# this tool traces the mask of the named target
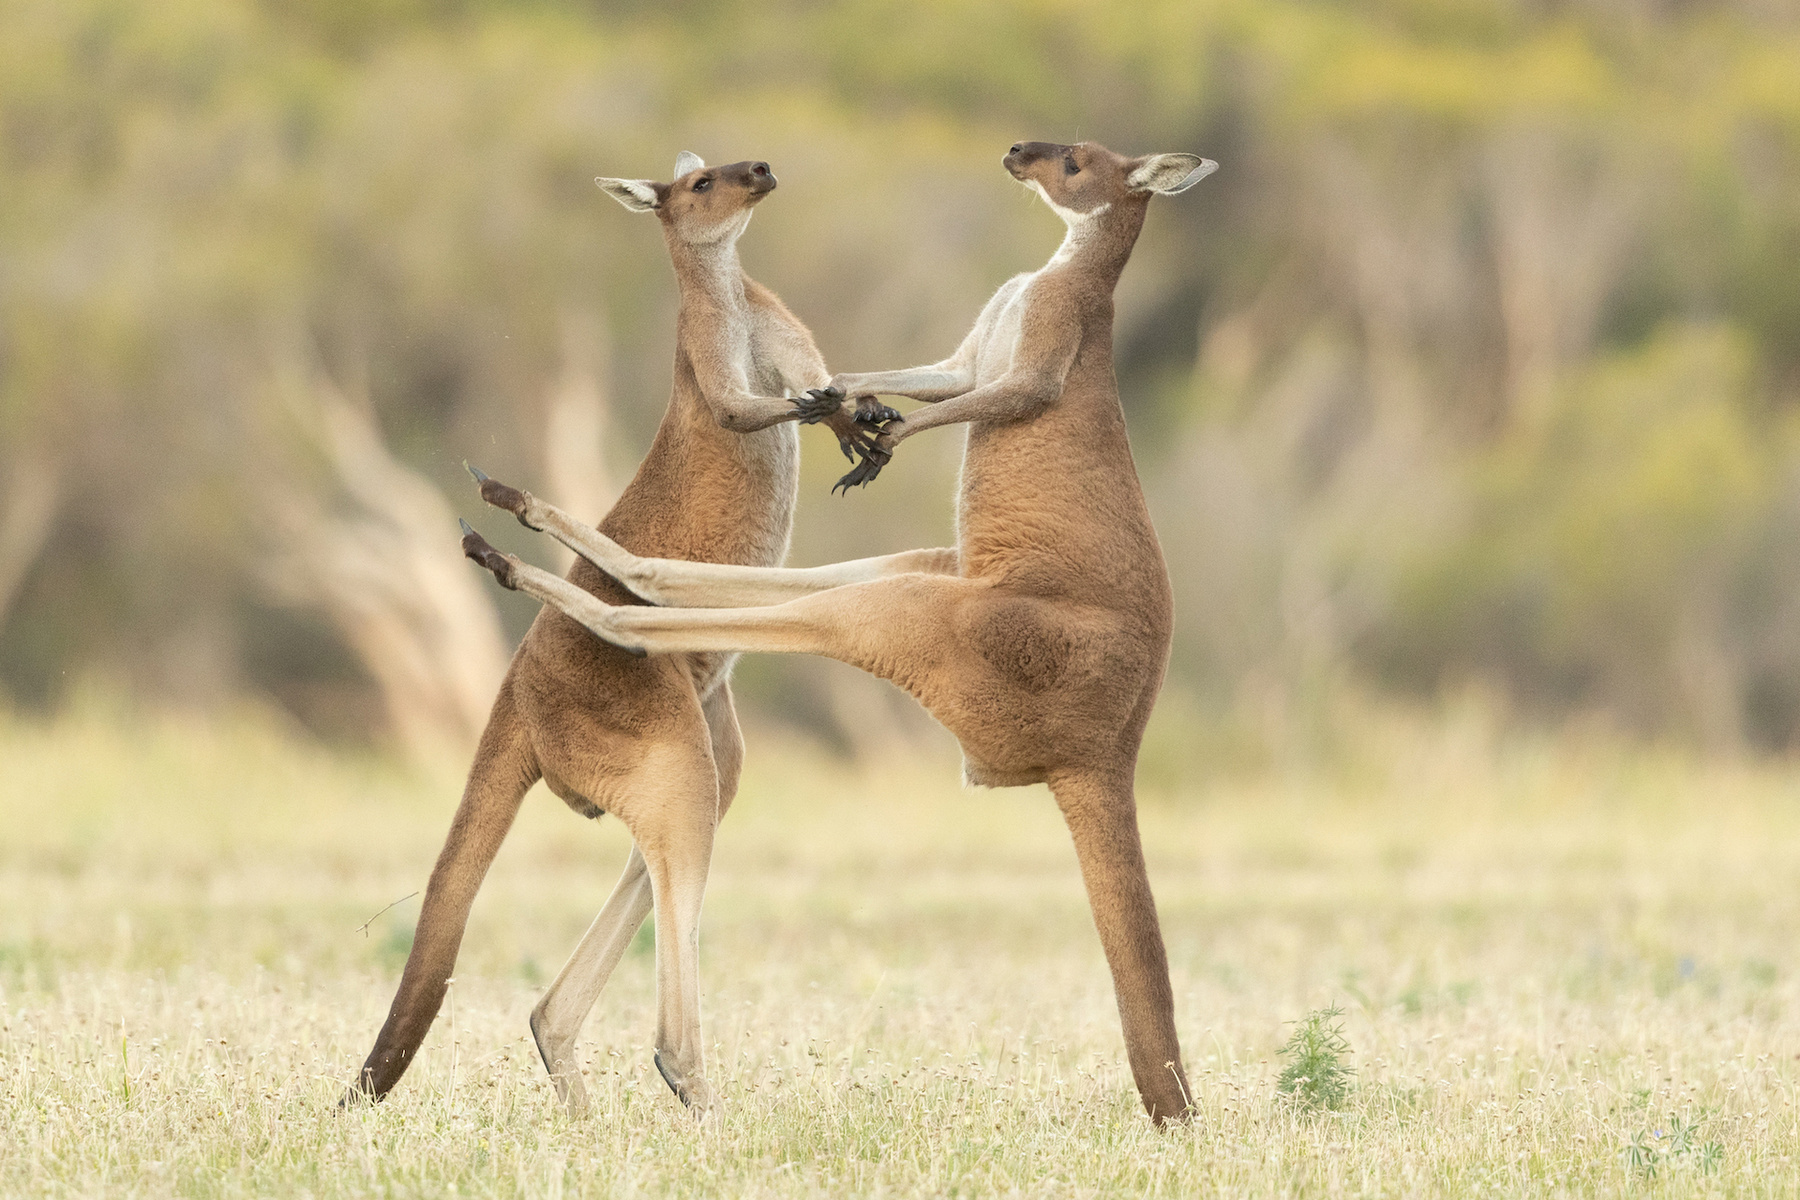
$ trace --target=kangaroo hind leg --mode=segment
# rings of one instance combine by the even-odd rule
[[[1173,1015],[1173,998],[1166,953],[1142,851],[1130,767],[1111,774],[1082,772],[1052,776],[1051,787],[1072,836],[1100,940],[1112,974],[1130,1067],[1145,1110],[1160,1125],[1186,1119],[1191,1095],[1183,1069]]]
[[[576,1050],[580,1029],[654,903],[645,858],[635,844],[618,884],[569,959],[533,1011],[529,1024],[536,1044],[560,1096],[572,1115],[580,1116],[588,1106]],[[718,804],[720,817],[734,798],[744,751],[728,683],[720,685],[703,705],[719,781]]]
[[[352,1090],[380,1099],[404,1074],[443,1002],[476,892],[513,822],[526,791],[539,777],[538,764],[512,700],[509,681],[503,686],[479,744],[459,807],[428,883],[409,956],[387,1018]]]

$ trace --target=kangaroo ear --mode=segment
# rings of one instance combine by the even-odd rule
[[[662,200],[663,186],[646,180],[631,180],[602,177],[597,177],[595,181],[600,188],[627,208],[635,212],[651,211],[657,208]]]
[[[675,163],[672,179],[678,180],[692,171],[703,168],[706,164],[698,155],[690,151],[684,150],[679,153]]]
[[[1190,188],[1218,168],[1218,163],[1192,154],[1172,153],[1146,156],[1132,169],[1127,178],[1127,186],[1133,190],[1154,192],[1162,194],[1177,194]]]

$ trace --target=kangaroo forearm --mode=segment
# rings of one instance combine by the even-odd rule
[[[840,442],[850,441],[854,442],[864,432],[857,424],[853,414],[845,408],[841,406],[836,410],[819,422],[837,436]]]
[[[833,383],[850,395],[871,394],[896,395],[931,403],[937,403],[967,392],[973,385],[973,373],[934,366],[881,372],[845,374],[834,377]]]
[[[709,404],[719,425],[732,432],[743,433],[754,432],[787,421],[796,419],[798,413],[792,402],[783,398],[757,396],[741,393],[717,397],[708,394]]]
[[[1001,423],[1025,419],[1034,416],[1049,406],[1058,394],[1058,388],[1049,382],[1035,378],[1017,379],[1008,377],[909,415],[892,437],[895,444],[928,429],[949,424],[977,421]]]

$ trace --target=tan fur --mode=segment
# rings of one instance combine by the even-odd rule
[[[1098,145],[1015,145],[1004,164],[1069,222],[1069,237],[1045,268],[1002,285],[956,353],[941,363],[908,371],[837,376],[832,385],[850,397],[897,393],[933,403],[880,435],[885,449],[938,424],[968,423],[955,550],[924,551],[803,571],[714,567],[650,559],[575,528],[550,506],[510,489],[484,488],[484,495],[558,537],[643,597],[672,608],[615,607],[513,558],[480,549],[502,582],[538,595],[614,644],[651,653],[766,651],[822,654],[851,663],[904,686],[960,739],[970,781],[994,786],[1048,782],[1071,831],[1103,946],[1113,973],[1130,1064],[1146,1109],[1155,1120],[1179,1120],[1188,1110],[1165,954],[1136,826],[1133,773],[1141,736],[1163,678],[1172,625],[1170,584],[1130,454],[1112,363],[1113,290],[1141,229],[1151,191],[1183,191],[1213,166],[1188,154],[1126,159]]]
[[[597,641],[559,610],[543,610],[513,659],[478,749],[460,808],[429,883],[401,985],[356,1087],[379,1098],[405,1071],[442,1002],[474,896],[529,786],[539,777],[573,809],[589,817],[612,811],[628,825],[636,846],[615,893],[532,1015],[533,1034],[564,1100],[578,1112],[586,1101],[573,1047],[582,1021],[655,898],[658,1002],[657,1062],[679,1095],[703,1109],[709,1105],[699,1037],[697,926],[713,827],[734,798],[742,749],[727,679],[734,654],[715,652],[641,658]],[[672,399],[646,459],[600,527],[609,541],[644,555],[763,567],[779,565],[788,549],[797,481],[799,404],[786,398],[823,385],[829,377],[811,335],[774,294],[743,275],[734,246],[754,206],[775,184],[765,163],[706,168],[684,154],[694,167],[672,184],[602,180],[603,188],[660,217],[681,292]],[[563,586],[619,605],[636,601],[587,561],[577,560]],[[834,402],[826,423],[853,445],[864,436]]]

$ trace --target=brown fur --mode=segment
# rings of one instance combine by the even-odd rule
[[[520,493],[520,518],[564,541],[660,608],[612,607],[508,557],[515,583],[569,613],[609,642],[652,654],[765,650],[826,654],[904,686],[959,738],[971,781],[995,786],[1048,782],[1071,830],[1102,944],[1113,973],[1130,1064],[1146,1110],[1158,1121],[1181,1119],[1189,1105],[1176,1034],[1166,957],[1139,842],[1132,780],[1141,735],[1163,678],[1172,625],[1171,587],[1131,457],[1112,362],[1113,290],[1142,227],[1151,192],[1181,192],[1213,166],[1188,154],[1128,159],[1097,145],[1016,145],[1004,160],[1009,172],[1042,194],[1069,223],[1069,237],[1047,267],[1004,284],[951,359],[916,370],[837,376],[832,387],[851,397],[898,393],[934,404],[880,434],[885,450],[937,424],[968,423],[956,547],[807,570],[727,568],[649,560],[574,528],[552,508]]]
[[[700,1066],[696,941],[699,893],[691,880],[704,879],[712,827],[733,801],[742,749],[727,679],[735,655],[727,651],[641,658],[598,641],[560,611],[546,607],[525,637],[502,684],[446,843],[431,876],[401,985],[356,1087],[378,1098],[404,1073],[442,1003],[473,898],[528,789],[539,778],[576,811],[590,817],[613,811],[629,826],[637,847],[611,900],[532,1016],[532,1030],[564,1101],[578,1110],[586,1099],[572,1049],[581,1021],[649,908],[651,893],[679,898],[657,911],[659,1062],[684,1100],[709,1103]],[[644,463],[600,526],[606,537],[646,555],[772,568],[787,555],[797,483],[798,441],[793,421],[820,414],[787,397],[824,385],[828,373],[808,331],[771,292],[743,275],[734,246],[754,206],[776,183],[763,162],[708,168],[684,155],[688,169],[673,184],[603,180],[606,190],[661,220],[681,293],[671,402]],[[576,561],[565,584],[618,605],[637,601],[587,561]],[[825,421],[850,444],[866,437],[834,401]]]

